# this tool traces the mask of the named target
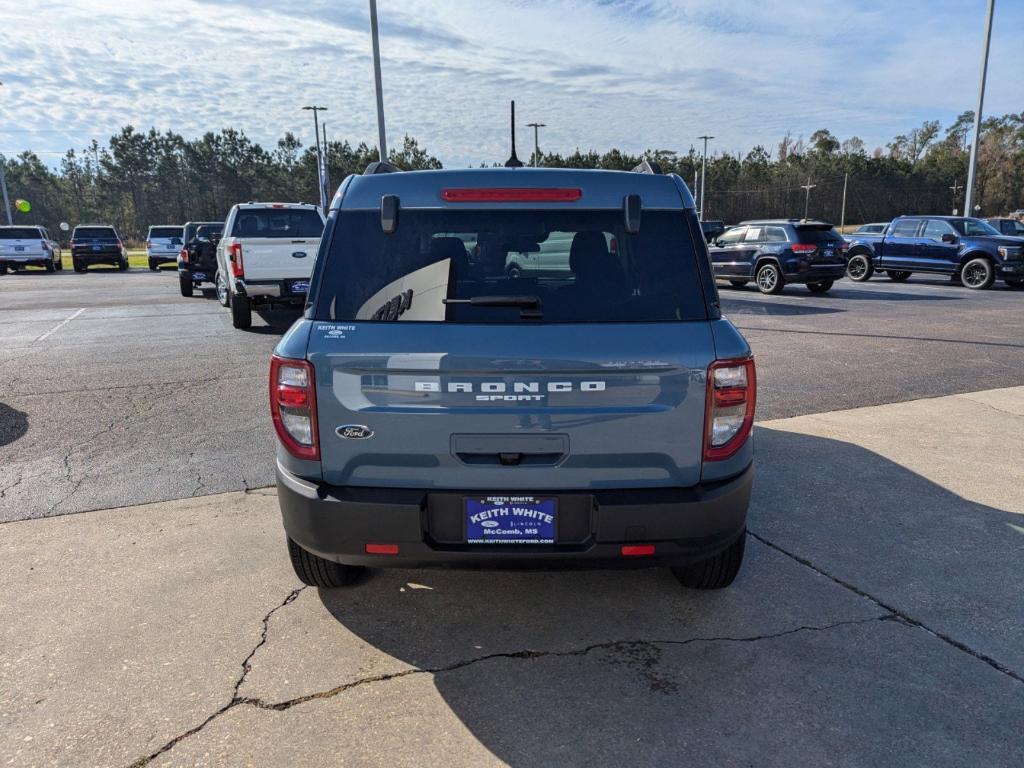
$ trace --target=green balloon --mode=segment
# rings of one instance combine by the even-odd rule
[[[17,199],[15,202],[15,206],[17,210],[23,213],[28,213],[31,209],[31,205],[29,201],[21,199]]]

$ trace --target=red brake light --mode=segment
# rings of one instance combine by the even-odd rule
[[[146,249],[151,248],[151,242],[152,241],[148,240],[146,242]]]
[[[805,244],[795,243],[791,245],[792,252],[797,253],[812,253],[817,250],[817,246],[813,244]]]
[[[718,461],[730,458],[741,448],[749,435],[752,428],[756,401],[756,368],[752,358],[716,361],[708,368],[704,446],[704,461]]]
[[[314,370],[308,361],[283,358],[274,355],[271,360],[270,375],[270,400],[272,417],[276,433],[287,451],[297,458],[316,461],[320,459],[314,377]]]
[[[236,243],[228,246],[228,258],[230,262],[231,269],[233,277],[244,278],[244,266],[242,252],[242,247],[240,243]]]
[[[179,251],[179,255],[183,262],[188,263],[189,259],[189,255],[186,247],[184,247]]]
[[[442,199],[448,202],[464,203],[479,202],[576,202],[582,197],[582,190],[578,188],[453,188],[442,190],[441,195]]]

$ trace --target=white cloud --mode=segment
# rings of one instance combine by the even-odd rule
[[[756,144],[774,145],[787,130],[806,135],[823,126],[842,137],[859,134],[871,148],[931,117],[948,121],[974,104],[984,3],[936,0],[888,4],[833,0],[719,3],[659,0],[640,3],[606,0],[379,0],[386,109],[392,143],[408,132],[449,165],[497,161],[507,156],[507,102],[515,97],[521,126],[534,118],[548,124],[541,137],[543,147],[564,152],[575,148],[686,149],[705,130],[717,136],[714,147],[743,152]],[[301,105],[315,101],[330,107],[326,117],[331,136],[373,142],[376,133],[365,0],[309,0],[301,4],[268,0],[155,1],[67,0],[39,5],[21,0],[0,0],[0,45],[6,54],[0,94],[0,150],[54,151],[105,139],[123,124],[174,130],[189,136],[231,125],[270,145],[288,129],[310,142],[312,131]],[[986,113],[1020,112],[1024,61],[1016,31],[1024,27],[1024,10],[1005,4],[998,7]]]

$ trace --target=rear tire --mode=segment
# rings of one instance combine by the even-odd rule
[[[179,286],[181,295],[185,297],[192,297],[194,293],[194,285],[191,277],[191,273],[187,272],[179,272]]]
[[[73,270],[77,273],[84,273],[87,267],[81,262],[77,260],[73,260]]]
[[[864,254],[856,254],[851,256],[847,264],[847,277],[856,282],[865,282],[869,280],[874,272],[874,268],[868,256]]]
[[[230,302],[229,299],[229,288],[225,279],[222,274],[218,271],[215,278],[216,295],[219,303],[224,307],[228,307]]]
[[[249,297],[236,294],[230,294],[229,301],[233,327],[237,329],[247,329],[251,327],[252,317],[251,303]]]
[[[58,271],[63,271],[63,261],[62,257],[59,256],[56,261],[55,264],[55,269]]]
[[[125,259],[120,260],[118,264],[118,269],[121,271],[127,271],[129,268],[129,263],[126,257]]]
[[[43,266],[46,272],[50,273],[54,272],[56,268],[52,259],[51,259]]]
[[[7,273],[7,266],[5,262],[0,262],[0,275],[3,275]]]
[[[990,288],[994,282],[995,278],[995,271],[993,265],[988,259],[982,258],[976,258],[966,263],[962,269],[960,277],[962,284],[970,289],[981,290]]]
[[[780,269],[774,262],[767,262],[760,266],[757,270],[755,279],[759,290],[764,294],[771,295],[777,295],[783,292],[785,283]]]
[[[886,273],[889,278],[895,282],[906,282],[913,273],[909,271],[891,270],[887,270]]]
[[[694,589],[721,589],[731,585],[740,569],[744,556],[746,533],[745,529],[739,538],[725,549],[708,559],[684,566],[672,568],[672,572],[683,586]]]
[[[344,565],[327,560],[307,551],[288,537],[287,541],[289,556],[296,576],[306,585],[327,589],[339,588],[351,584],[361,573],[362,569],[357,567]]]
[[[158,271],[159,264],[153,259],[151,257],[148,261],[149,270],[153,271]]]
[[[729,283],[735,288],[741,288],[745,286],[750,281],[746,280],[729,280]]]
[[[829,280],[820,281],[811,283],[807,283],[807,287],[810,292],[814,294],[826,294],[833,286],[835,281]]]

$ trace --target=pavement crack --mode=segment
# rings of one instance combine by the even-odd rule
[[[827,571],[810,560],[787,550],[752,531],[748,527],[747,534],[761,543],[808,568],[850,591],[870,601],[890,613],[891,617],[899,620],[911,626],[919,628],[949,645],[981,661],[994,669],[1020,683],[1024,683],[1024,676],[988,655],[945,633],[928,626],[924,622],[889,604],[851,583]]]
[[[1022,418],[1024,415],[1005,409],[984,401],[973,398],[963,394],[956,397],[965,400],[986,407],[1000,413],[1016,418]]]
[[[157,750],[132,762],[128,768],[141,768],[175,747],[180,742],[200,732],[213,721],[240,704],[246,703],[246,699],[239,696],[239,691],[251,669],[251,663],[254,656],[267,641],[270,619],[274,614],[294,601],[303,590],[308,588],[304,586],[292,590],[282,601],[264,615],[259,640],[241,663],[241,673],[234,684],[230,700],[196,726],[176,736],[167,742]]]

